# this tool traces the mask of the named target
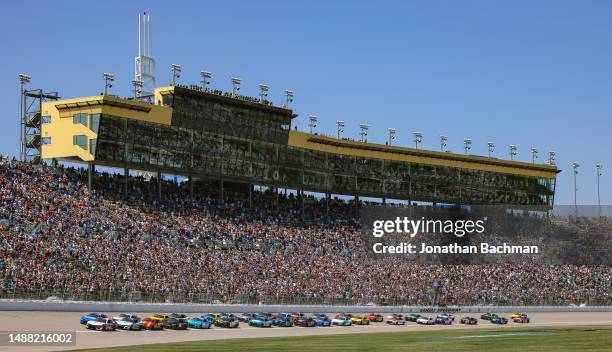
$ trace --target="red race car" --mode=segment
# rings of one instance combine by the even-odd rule
[[[403,316],[404,315],[398,314],[393,314],[386,317],[386,322],[387,324],[396,325],[405,325],[406,321]]]
[[[378,314],[371,313],[373,314],[367,314],[365,317],[372,322],[383,322],[384,317],[382,315]]]

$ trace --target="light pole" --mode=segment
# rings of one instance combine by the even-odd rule
[[[495,150],[495,147],[494,142],[487,142],[488,157],[491,158]]]
[[[422,142],[423,138],[423,134],[420,132],[413,132],[415,145],[415,149],[418,149],[420,143]]]
[[[104,92],[104,96],[108,94],[108,89],[112,87],[112,83],[114,80],[114,75],[109,73],[103,73],[103,78],[105,82]]]
[[[538,150],[534,147],[531,148],[532,159],[532,163],[535,164],[535,160],[537,159],[538,155]]]
[[[182,70],[182,66],[179,64],[171,64],[170,69],[171,67],[172,75],[172,85],[175,86],[176,84],[176,80],[181,77],[180,76]]]
[[[286,98],[285,101],[284,108],[287,109],[289,108],[289,103],[293,102],[294,92],[290,90],[285,90],[284,94]]]
[[[394,141],[396,137],[396,130],[393,128],[388,128],[388,145],[390,146],[392,145],[392,141]]]
[[[19,74],[20,88],[21,99],[20,108],[20,115],[19,119],[20,131],[20,160],[22,161],[26,160],[24,155],[25,153],[23,146],[24,146],[24,126],[25,120],[24,122],[25,100],[25,86],[31,81],[31,77],[26,74]]]
[[[340,139],[341,139],[341,135],[344,131],[345,122],[341,120],[337,120],[336,122],[337,130],[337,138]]]
[[[601,205],[600,190],[600,178],[603,174],[602,175],[603,164],[599,163],[594,166],[596,166],[597,178],[597,188],[598,208],[598,213],[600,219],[601,217],[602,209]]]
[[[367,142],[367,138],[368,134],[369,125],[365,124],[361,124],[359,125],[360,129],[360,132],[361,142]]]
[[[574,179],[574,199],[575,215],[576,219],[578,217],[577,198],[577,179],[578,169],[580,165],[576,162],[572,162],[573,173]]]
[[[440,135],[439,137],[440,141],[440,151],[443,152],[444,152],[447,145],[447,143],[448,137],[444,135]]]
[[[517,146],[515,145],[511,145],[509,146],[509,150],[510,160],[512,161],[514,160],[514,156],[518,155],[517,154]]]
[[[308,120],[309,118],[309,125],[310,133],[313,134],[314,130],[317,126],[318,117],[315,115],[309,115]]]
[[[132,84],[134,88],[133,90],[134,94],[134,99],[138,99],[139,98],[142,92],[143,82],[140,80],[134,80],[133,79]]]
[[[230,77],[230,79],[232,86],[232,97],[237,97],[238,92],[240,89],[241,79],[237,77]]]
[[[472,140],[468,138],[467,138],[465,139],[464,140],[464,152],[467,156],[469,154],[469,150],[471,150]]]
[[[549,151],[548,154],[548,164],[551,165],[555,165],[556,163],[556,152],[554,151]]]
[[[264,103],[268,95],[269,87],[268,85],[264,84],[259,84],[260,96],[260,103]]]
[[[212,73],[208,71],[204,71],[204,70],[200,72],[200,74],[202,78],[201,82],[202,84],[202,88],[205,92],[207,88],[208,87],[206,86],[210,84],[210,80],[212,77]]]

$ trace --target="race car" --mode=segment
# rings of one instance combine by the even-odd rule
[[[499,317],[498,316],[497,314],[490,313],[486,313],[481,315],[481,319],[486,320],[490,320],[495,317]]]
[[[511,318],[519,317],[524,316],[526,316],[526,314],[522,313],[513,313],[511,316]]]
[[[434,325],[435,323],[434,319],[430,317],[422,316],[420,316],[416,321],[417,324],[426,325]]]
[[[450,318],[443,316],[438,316],[434,319],[434,323],[440,325],[450,325],[452,324],[452,320]]]
[[[238,328],[240,323],[239,320],[230,318],[225,316],[218,319],[214,322],[214,325],[218,327],[229,328]]]
[[[156,319],[160,321],[164,321],[169,319],[171,317],[167,314],[163,313],[157,313],[149,317]]]
[[[525,314],[521,314],[523,315],[512,317],[512,321],[516,323],[528,323],[530,322],[530,318]]]
[[[144,329],[147,330],[163,330],[163,326],[162,322],[158,319],[153,318],[151,317],[147,317],[142,320],[142,324]]]
[[[478,321],[476,318],[468,316],[461,318],[460,323],[462,324],[471,325],[475,325],[479,322]]]
[[[101,331],[115,331],[116,329],[116,325],[114,321],[112,319],[108,318],[96,318],[95,320],[91,320],[86,323],[87,330],[88,329],[89,329]]]
[[[407,315],[405,318],[406,321],[415,322],[422,316],[419,314],[414,313]]]
[[[222,317],[222,315],[218,313],[207,313],[209,314],[205,314],[210,317],[211,317],[213,323],[218,320]]]
[[[212,320],[205,319],[198,317],[195,317],[187,319],[187,324],[189,328],[202,329],[207,329],[211,328],[212,324]]]
[[[386,323],[392,325],[405,325],[406,321],[403,316],[404,315],[398,314],[392,314],[386,317]]]
[[[288,316],[277,316],[276,318],[272,320],[272,324],[273,326],[286,327],[292,327],[294,324],[292,317]]]
[[[370,313],[372,314],[368,314],[364,317],[367,318],[369,321],[374,322],[383,322],[384,318],[382,315],[378,314]]]
[[[440,314],[436,317],[440,317],[450,319],[451,321],[455,321],[455,319],[454,315],[445,313],[441,313],[443,314]]]
[[[340,313],[336,314],[335,318],[338,318],[343,316],[349,318],[350,318],[354,315],[346,313],[345,313]]]
[[[490,318],[490,322],[493,324],[507,324],[508,322],[508,320],[506,318],[498,316],[497,316]]]
[[[323,314],[315,314],[311,317],[315,322],[316,326],[330,327],[332,325],[331,320],[327,315]]]
[[[164,328],[175,330],[185,330],[188,328],[188,324],[185,319],[179,318],[170,318],[162,321],[162,326],[163,324]]]
[[[353,324],[360,325],[369,325],[370,323],[369,319],[365,317],[351,316],[350,318],[353,323]]]
[[[134,320],[140,321],[140,319],[138,316],[134,315],[132,315],[124,313],[120,313],[120,314],[111,318],[114,320],[119,320],[127,318]]]
[[[258,314],[256,313],[243,313],[237,317],[240,322],[243,322],[248,323],[248,321],[258,316]]]
[[[339,316],[331,320],[333,325],[344,326],[351,326],[352,324],[352,320],[349,318],[345,316]]]
[[[170,318],[185,319],[188,317],[184,314],[175,313],[171,313],[169,316]]]
[[[233,320],[237,320],[238,317],[235,314],[231,313],[220,313],[221,317],[223,317],[228,318]]]
[[[126,315],[122,316],[121,315],[117,317],[112,318],[115,322],[117,328],[123,330],[142,330],[143,328],[143,324],[141,323],[139,318],[135,316]]]
[[[248,325],[250,326],[267,328],[272,327],[272,321],[268,320],[266,316],[260,315],[248,321]]]
[[[296,326],[307,327],[315,327],[316,325],[316,321],[315,323],[314,319],[310,318],[307,316],[304,315],[294,322]]]
[[[292,320],[293,318],[294,322],[304,317],[305,315],[303,313],[295,312],[291,314],[292,316]]]
[[[80,324],[86,325],[85,324],[89,321],[91,321],[100,318],[108,318],[108,316],[102,313],[97,313],[93,312],[95,313],[90,313],[81,317],[80,320]]]

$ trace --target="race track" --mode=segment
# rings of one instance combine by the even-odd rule
[[[178,331],[169,330],[159,331],[126,331],[104,332],[89,331],[83,325],[79,324],[79,318],[83,313],[69,312],[1,311],[0,315],[0,331],[52,331],[77,332],[76,346],[64,347],[42,346],[30,347],[0,347],[4,351],[51,351],[82,348],[106,347],[199,340],[291,336],[379,332],[412,331],[476,328],[518,328],[530,326],[596,325],[607,325],[612,324],[612,312],[563,312],[529,313],[532,323],[526,324],[508,323],[508,325],[495,325],[479,319],[479,324],[475,326],[468,326],[455,323],[449,326],[422,326],[409,322],[404,326],[392,326],[381,323],[373,323],[367,326],[305,328],[301,327],[283,328],[277,327],[265,329],[249,327],[242,323],[239,329],[226,329],[214,327],[210,329]],[[135,313],[143,318],[151,313]],[[510,314],[502,313],[500,315],[509,318]],[[479,318],[477,314],[470,315]],[[462,316],[457,314],[457,319]]]

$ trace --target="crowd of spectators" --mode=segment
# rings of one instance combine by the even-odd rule
[[[14,290],[61,290],[73,292],[121,291],[175,295],[179,294],[204,295],[231,302],[235,297],[256,297],[279,300],[300,297],[316,299],[349,299],[365,303],[390,301],[408,304],[431,304],[433,280],[444,280],[449,303],[476,304],[488,303],[507,304],[612,304],[612,266],[538,265],[439,265],[411,263],[392,259],[374,259],[366,255],[355,219],[354,205],[338,200],[330,203],[330,223],[320,221],[325,215],[324,202],[309,198],[305,205],[309,222],[295,222],[301,213],[301,202],[293,196],[281,196],[277,206],[271,193],[256,193],[251,208],[245,199],[233,199],[230,192],[222,203],[202,186],[191,199],[188,188],[171,181],[163,181],[162,198],[158,198],[157,183],[137,177],[130,178],[128,196],[123,196],[123,176],[98,173],[93,192],[87,188],[86,175],[78,169],[40,165],[4,160],[0,164],[0,292]]]

